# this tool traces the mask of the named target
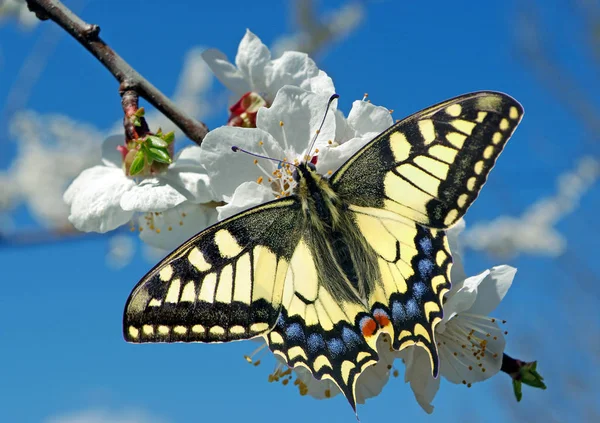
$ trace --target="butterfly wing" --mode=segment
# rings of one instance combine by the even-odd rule
[[[319,260],[319,254],[327,254],[326,250],[319,249],[315,242],[320,242],[321,248],[328,240],[320,238],[315,241],[308,235],[301,239],[292,258],[286,278],[281,314],[273,330],[265,337],[270,349],[291,367],[301,366],[309,370],[317,380],[327,379],[333,381],[344,394],[354,409],[356,405],[355,396],[355,387],[356,379],[364,369],[377,362],[378,356],[374,344],[364,337],[361,328],[361,320],[365,319],[372,320],[365,306],[342,295],[332,294],[330,286],[324,282],[326,272]]]
[[[293,196],[259,206],[234,216],[202,231],[165,258],[146,275],[133,290],[126,304],[123,323],[125,339],[130,342],[221,342],[251,338],[267,332],[274,326],[280,313],[284,281],[292,254],[300,238],[303,225],[299,200]]]
[[[369,295],[368,302],[371,314],[376,318],[380,330],[391,335],[394,349],[399,350],[414,344],[423,346],[429,353],[433,375],[437,376],[439,365],[434,333],[435,326],[441,320],[443,296],[450,287],[451,256],[445,233],[436,229],[446,229],[461,218],[477,196],[497,158],[522,117],[523,110],[519,103],[507,95],[493,92],[477,92],[452,99],[417,113],[399,122],[370,142],[345,163],[330,179],[332,188],[349,205],[348,210],[365,239],[365,251],[371,249],[376,253],[379,276],[375,288]]]
[[[523,109],[517,101],[505,94],[493,92],[477,92],[457,97],[419,112],[397,123],[371,141],[344,164],[330,179],[337,194],[355,206],[388,210],[429,227],[442,229],[450,227],[464,215],[479,193],[497,159],[522,117]]]

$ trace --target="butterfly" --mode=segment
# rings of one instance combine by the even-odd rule
[[[319,175],[310,160],[295,165],[293,194],[244,211],[198,233],[162,260],[134,288],[126,304],[123,321],[124,338],[129,342],[224,342],[264,336],[270,349],[291,367],[304,366],[316,379],[333,381],[356,410],[356,382],[362,371],[378,362],[377,340],[382,335],[392,350],[400,350],[415,344],[427,350],[434,378],[440,369],[434,328],[442,320],[444,295],[450,288],[451,255],[444,230],[455,224],[466,212],[479,193],[497,159],[524,114],[521,105],[508,95],[495,92],[474,92],[442,102],[399,121],[360,149],[329,177]]]

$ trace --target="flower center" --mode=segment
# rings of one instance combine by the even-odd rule
[[[486,369],[482,360],[487,355],[496,360],[503,352],[492,349],[497,345],[491,341],[497,341],[497,336],[491,333],[497,333],[498,329],[495,323],[499,322],[497,319],[484,316],[466,313],[461,313],[453,318],[447,325],[444,332],[437,334],[439,340],[437,343],[438,347],[456,358],[459,363],[470,371],[478,371],[485,373]],[[462,382],[469,387],[471,384],[464,381]],[[503,319],[500,323],[506,323]],[[507,330],[503,334],[508,334]]]

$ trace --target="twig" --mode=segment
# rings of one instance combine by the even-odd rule
[[[155,87],[138,73],[99,37],[100,26],[86,23],[76,15],[58,0],[26,0],[29,9],[41,20],[52,20],[61,27],[73,37],[110,71],[120,84],[119,90],[121,94],[133,90],[168,118],[183,131],[190,140],[200,144],[209,130],[204,123],[198,121],[179,108]]]

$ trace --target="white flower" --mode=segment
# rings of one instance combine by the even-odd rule
[[[191,220],[207,221],[204,208],[186,205],[188,203],[196,205],[210,202],[214,199],[209,187],[208,178],[199,162],[200,148],[196,146],[184,148],[176,157],[164,173],[148,177],[129,178],[124,172],[121,165],[122,160],[117,148],[123,141],[123,136],[111,136],[104,141],[102,164],[84,170],[72,183],[63,195],[64,200],[70,207],[69,221],[79,230],[87,232],[107,232],[129,222],[136,212],[147,214],[153,222],[160,221],[160,225],[150,224],[146,225],[151,231],[162,233],[162,237],[150,236],[144,239],[158,247],[168,249],[173,248],[190,235],[183,237],[180,231],[161,230],[161,228],[178,227],[183,213],[202,216],[190,216]],[[177,211],[171,212],[178,207],[186,207],[185,212]],[[140,225],[140,232],[146,229],[144,225]],[[172,222],[168,222],[167,216],[172,216]],[[194,232],[200,231],[201,227],[195,227]]]
[[[257,115],[256,128],[222,127],[211,131],[203,141],[200,161],[206,169],[216,200],[229,202],[226,206],[218,208],[220,220],[251,207],[292,193],[296,183],[291,177],[292,171],[289,165],[283,165],[277,161],[265,159],[255,159],[245,153],[231,151],[233,146],[277,160],[284,160],[289,163],[299,163],[308,155],[317,155],[316,169],[323,175],[331,174],[355,152],[378,133],[388,128],[393,122],[388,110],[362,101],[355,101],[347,121],[340,112],[327,114],[312,151],[306,151],[323,120],[328,98],[296,87],[286,86],[279,91],[270,108],[261,108]]]
[[[223,53],[215,49],[206,50],[202,56],[217,78],[238,98],[249,92],[259,93],[265,100],[269,106],[275,98],[277,91],[285,85],[293,85],[319,94],[330,95],[334,93],[334,87],[331,78],[317,67],[313,60],[309,58],[307,54],[293,51],[286,52],[279,58],[272,61],[270,51],[255,34],[247,30],[239,46],[234,65],[228,61]]]

